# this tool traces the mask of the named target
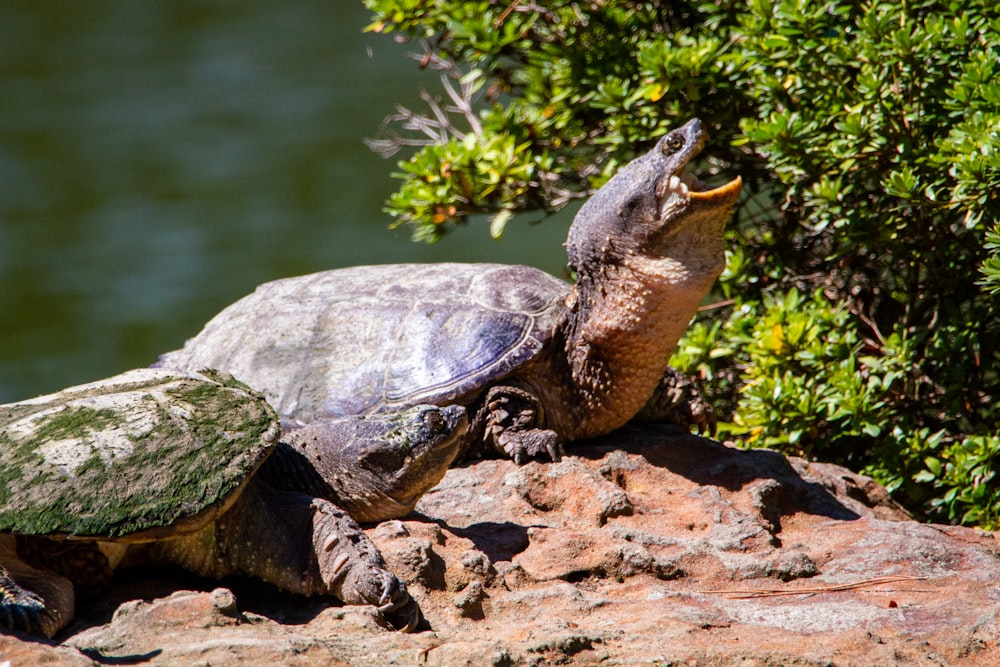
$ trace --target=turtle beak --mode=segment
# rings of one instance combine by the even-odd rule
[[[697,178],[683,167],[680,171],[662,179],[657,187],[657,198],[659,202],[659,212],[661,220],[667,218],[672,207],[685,204],[702,209],[732,207],[736,202],[742,189],[742,180],[739,176],[725,184],[712,189],[705,183]]]
[[[728,207],[735,204],[740,194],[742,186],[742,178],[738,175],[736,178],[721,186],[714,188],[709,188],[699,189],[697,185],[705,186],[701,181],[697,181],[693,186],[689,186],[688,193],[689,198],[692,203],[714,207]]]

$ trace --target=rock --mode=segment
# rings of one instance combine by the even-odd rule
[[[97,663],[71,646],[59,646],[47,641],[22,641],[18,636],[2,634],[0,629],[0,665],[7,667],[13,667],[17,665],[55,665],[69,667],[93,667]]]
[[[406,520],[385,522],[367,531],[421,605],[426,620],[418,633],[408,636],[387,630],[372,610],[295,597],[246,580],[223,583],[183,580],[171,590],[160,576],[115,584],[56,644],[0,635],[0,663],[82,665],[111,662],[134,664],[443,665],[879,665],[1000,665],[1000,542],[992,532],[916,523],[875,482],[841,468],[759,451],[743,451],[666,428],[630,427],[595,442],[577,446],[558,465],[487,460],[452,469]]]

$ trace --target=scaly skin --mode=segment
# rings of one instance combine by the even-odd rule
[[[381,554],[356,522],[346,512],[327,500],[306,494],[272,488],[256,478],[229,512],[212,524],[190,536],[157,542],[129,557],[126,562],[131,565],[154,562],[173,563],[202,576],[218,578],[233,574],[253,577],[273,584],[284,590],[306,596],[330,595],[348,604],[376,606],[404,631],[413,631],[419,620],[419,608],[407,591],[405,584],[387,569]]]
[[[506,419],[506,428],[493,428],[496,445],[517,460],[544,455],[557,456],[562,442],[599,436],[621,427],[652,401],[646,416],[652,416],[658,401],[653,394],[669,369],[669,358],[697,308],[724,267],[724,227],[742,187],[740,178],[712,190],[681,172],[688,161],[700,151],[708,137],[699,120],[694,120],[662,138],[653,150],[624,167],[580,209],[569,232],[567,245],[570,267],[578,275],[552,339],[542,354],[511,378],[508,391],[527,390],[537,398],[537,404],[518,417],[478,416],[478,422],[492,423]],[[493,387],[494,403],[504,392]]]

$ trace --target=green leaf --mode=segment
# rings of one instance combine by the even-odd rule
[[[940,477],[942,470],[942,465],[939,459],[932,457],[927,457],[924,459],[924,463],[927,468],[935,477]]]
[[[502,236],[507,224],[513,217],[513,212],[507,209],[503,209],[495,214],[491,219],[490,228],[490,234],[493,239],[499,240]]]

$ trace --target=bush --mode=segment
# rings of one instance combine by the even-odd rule
[[[694,324],[674,359],[678,366],[701,373],[733,439],[842,463],[875,476],[911,508],[938,519],[992,526],[1000,522],[995,466],[999,466],[1000,320],[992,291],[1000,287],[1000,215],[1000,65],[1000,8],[991,2],[919,2],[759,0],[748,2],[551,2],[545,3],[366,0],[376,16],[370,29],[422,40],[425,63],[442,69],[446,101],[432,99],[429,114],[400,110],[400,137],[379,148],[418,147],[400,163],[402,181],[388,208],[421,239],[433,240],[480,213],[490,214],[495,237],[518,212],[555,210],[574,198],[584,197],[666,130],[696,115],[717,128],[700,171],[742,174],[746,191],[729,237],[733,250],[713,308]]]

